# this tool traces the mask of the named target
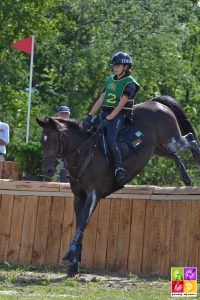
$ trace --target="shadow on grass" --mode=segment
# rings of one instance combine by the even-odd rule
[[[64,281],[70,281],[68,282],[76,281],[80,283],[89,282],[104,282],[110,280],[113,282],[125,281],[127,280],[133,282],[139,281],[144,283],[157,281],[168,282],[170,281],[170,277],[157,274],[146,274],[125,272],[102,270],[91,270],[80,268],[80,273],[73,278],[67,276],[67,266],[52,267],[44,265],[40,266],[32,265],[13,265],[7,262],[0,265],[0,272],[2,273],[0,276],[0,282],[8,281],[15,285],[30,285],[34,284],[39,285],[47,285],[51,283],[60,283]]]

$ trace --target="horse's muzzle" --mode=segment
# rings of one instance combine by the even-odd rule
[[[54,175],[56,167],[55,169],[55,166],[49,166],[45,168],[44,169],[44,174],[49,177],[52,177]]]

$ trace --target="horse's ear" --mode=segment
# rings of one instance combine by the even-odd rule
[[[39,126],[44,127],[45,125],[45,124],[44,120],[43,120],[36,118],[36,120]]]

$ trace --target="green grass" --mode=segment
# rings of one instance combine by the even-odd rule
[[[104,271],[98,272],[93,271],[81,270],[80,275],[75,278],[67,278],[66,271],[63,267],[57,268],[26,266],[14,266],[7,264],[0,265],[0,299],[6,300],[9,299],[53,299],[98,300],[144,300],[146,299],[151,300],[170,299],[170,283],[169,278],[166,277],[138,275],[132,274],[123,274]]]

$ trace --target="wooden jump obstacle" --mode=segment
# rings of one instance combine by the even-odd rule
[[[200,188],[196,187],[170,188],[163,188],[152,186],[126,186],[125,188],[101,200],[85,232],[81,265],[86,268],[95,269],[119,270],[140,273],[148,273],[169,274],[171,266],[194,266],[200,268]],[[75,218],[73,209],[72,196],[69,184],[59,183],[31,182],[0,180],[0,263],[7,261],[14,264],[38,264],[57,265],[61,263],[63,254],[69,247],[75,227]]]
[[[0,178],[2,179],[6,179],[19,180],[19,167],[17,163],[12,161],[0,161]]]

